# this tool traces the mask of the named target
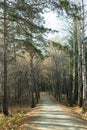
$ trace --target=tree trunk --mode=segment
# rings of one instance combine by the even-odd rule
[[[7,115],[9,114],[8,109],[8,98],[7,85],[7,31],[6,18],[6,0],[4,0],[4,89],[3,102],[3,112],[6,116]]]
[[[78,57],[78,33],[77,35],[78,28],[77,17],[75,16],[73,20],[74,25],[74,29],[73,34],[74,32],[73,37],[73,85],[72,96],[72,100],[73,104],[76,104],[77,99],[78,95],[77,91],[78,93],[78,59],[77,61]],[[77,11],[76,9],[76,13],[77,15]]]
[[[74,20],[74,29],[73,42],[73,78],[72,87],[73,85],[72,90],[72,102],[74,105],[75,101],[75,86],[76,88],[75,83],[75,74],[76,76],[75,69],[75,49],[76,51],[75,46],[75,18]]]
[[[78,31],[77,29],[78,37],[78,105],[81,106],[82,106],[82,92],[83,94],[82,89],[82,52],[81,39],[80,35],[81,31],[80,28],[81,30],[81,20],[78,20]],[[81,9],[80,12],[77,13],[80,15],[81,18]]]
[[[34,94],[34,87],[33,74],[33,56],[31,51],[30,58],[31,58],[30,61],[31,73],[31,86],[30,84],[31,90],[31,106],[32,108],[35,107]]]
[[[87,99],[87,89],[86,82],[87,84],[86,77],[86,66],[85,55],[86,49],[85,51],[85,46],[84,39],[85,33],[84,26],[85,28],[84,19],[84,4],[83,0],[82,1],[82,74],[83,88],[83,105],[84,103]]]

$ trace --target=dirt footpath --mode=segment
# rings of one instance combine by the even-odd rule
[[[41,97],[40,104],[38,104],[38,105],[30,114],[29,118],[27,118],[23,124],[22,124],[18,130],[87,130],[87,122],[83,120],[78,116],[67,110],[63,109],[63,106],[60,106],[54,99],[47,95],[42,95]]]

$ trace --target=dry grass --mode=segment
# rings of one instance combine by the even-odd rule
[[[31,108],[27,106],[23,107],[15,106],[17,107],[11,107],[9,110],[9,114],[10,112],[9,116],[4,116],[4,114],[0,114],[0,130],[12,130],[16,129],[18,125],[22,122],[23,119],[27,117],[27,113],[29,113],[32,109]]]
[[[24,113],[25,114],[30,111],[31,111],[31,107],[27,106],[20,106],[22,107],[18,106],[14,106],[9,108],[9,112],[11,115],[19,113]]]
[[[77,106],[78,107],[70,107],[71,111],[74,112],[74,113],[79,115],[82,119],[87,120],[87,112],[83,112],[82,108]]]
[[[67,110],[72,112],[80,116],[82,119],[87,120],[87,112],[83,112],[82,109],[83,108],[78,106],[74,107],[70,107],[60,104],[64,110]]]

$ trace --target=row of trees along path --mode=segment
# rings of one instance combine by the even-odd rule
[[[55,1],[53,0],[49,1],[49,0],[45,2],[36,0],[29,1],[21,0],[12,1],[8,0],[3,0],[5,1],[0,1],[0,55],[0,77],[1,75],[0,83],[0,109],[5,115],[9,115],[9,106],[24,105],[28,105],[34,108],[38,102],[40,98],[40,91],[47,91],[52,94],[53,94],[56,99],[60,102],[73,106],[78,105],[83,108],[85,112],[87,108],[87,53],[87,49],[86,42],[87,44],[86,27],[87,23],[86,14],[86,6],[83,0],[81,0],[79,4],[76,1],[72,2],[68,0],[61,0]],[[63,19],[66,14],[68,28],[67,29],[69,35],[64,45],[58,42],[53,41],[49,41],[44,38],[47,33],[56,31],[44,27],[44,23],[43,14],[45,10],[55,10],[59,16],[63,17]]]

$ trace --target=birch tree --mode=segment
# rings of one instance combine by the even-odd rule
[[[85,55],[85,51],[86,53],[85,48],[86,50],[84,40],[85,34],[85,28],[84,17],[85,19],[84,14],[84,1],[82,0],[82,42],[81,40],[82,44],[82,74],[83,88],[83,104],[87,99],[87,87],[86,74],[86,68]]]

